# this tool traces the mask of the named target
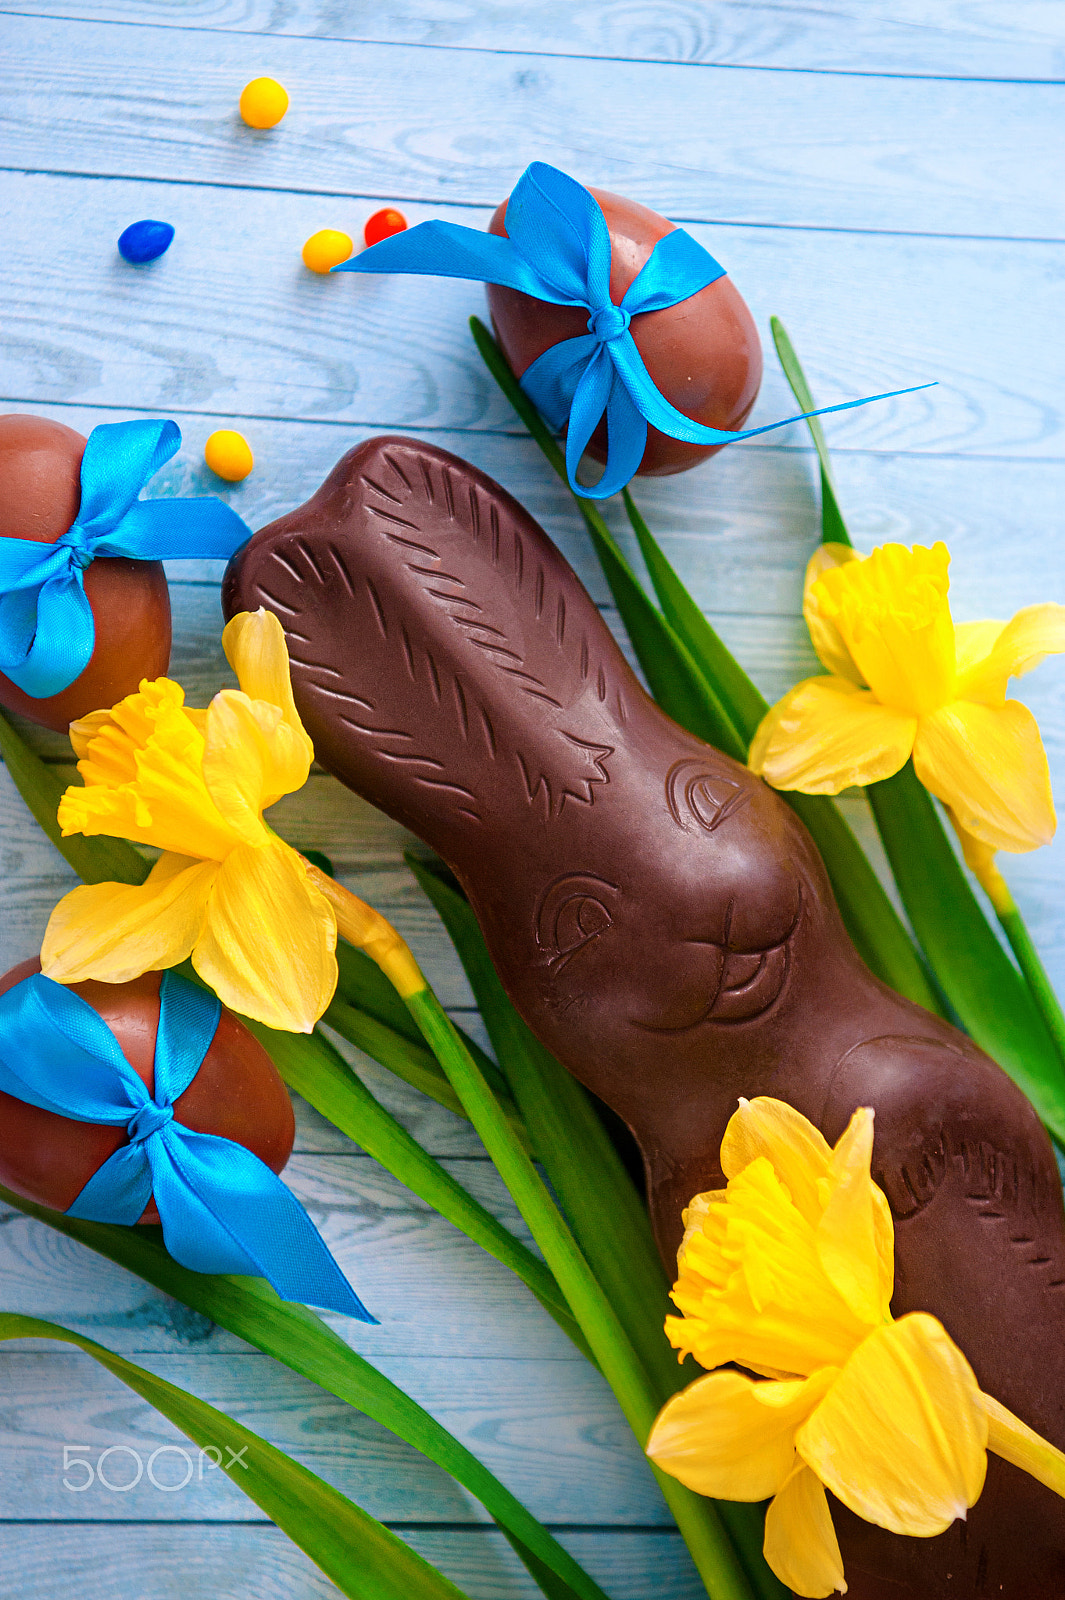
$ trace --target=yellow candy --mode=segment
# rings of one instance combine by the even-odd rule
[[[242,91],[239,103],[240,114],[247,125],[260,129],[271,128],[281,121],[289,107],[289,97],[283,86],[272,78],[262,77],[250,81]]]
[[[241,433],[231,430],[216,430],[206,441],[204,452],[206,464],[216,475],[230,482],[239,482],[248,476],[253,469],[254,459],[249,445]]]
[[[352,238],[341,230],[323,229],[308,238],[302,249],[302,261],[311,270],[320,274],[327,274],[332,267],[346,261],[351,255],[354,247]]]

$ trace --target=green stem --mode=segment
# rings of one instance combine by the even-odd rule
[[[622,1327],[567,1226],[479,1070],[432,991],[427,986],[404,996],[408,1009],[445,1070],[559,1284],[640,1445],[644,1446],[658,1409],[654,1388]],[[712,1600],[753,1600],[750,1587],[718,1515],[709,1502],[688,1492],[676,1480],[652,1468]]]
[[[1026,981],[1033,1000],[1058,1051],[1065,1071],[1065,1015],[1023,918],[1011,895],[1007,889],[1005,902],[1001,905],[994,901],[996,913]]]

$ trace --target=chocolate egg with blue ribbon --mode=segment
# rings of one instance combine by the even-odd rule
[[[98,425],[86,439],[66,425],[31,416],[0,417],[0,704],[62,732],[73,720],[113,705],[168,669],[171,638],[170,605],[163,560],[187,558],[228,559],[251,532],[237,513],[217,496],[141,498],[149,481],[178,450],[182,434],[170,419],[139,419]]]
[[[276,1174],[284,1170],[294,1143],[294,1116],[287,1090],[267,1052],[237,1018],[222,1008],[214,1037],[195,1077],[174,1105],[174,1116],[188,1128],[229,1139],[251,1151]],[[70,1119],[0,1091],[0,1183],[26,1198],[54,1210],[67,1212],[95,1173],[126,1142],[126,1129]],[[160,1011],[160,974],[156,971],[122,984],[87,981],[68,986],[97,1012],[114,1035],[126,1059],[149,1090],[154,1091],[154,1062]],[[39,960],[33,957],[0,977],[0,997],[40,970]],[[152,1199],[139,1219],[142,1223],[159,1223],[159,1213]]]
[[[751,313],[731,278],[723,273],[695,293],[667,307],[634,315],[628,327],[654,386],[673,407],[699,424],[730,431],[742,429],[758,394],[763,367],[759,335]],[[518,380],[550,347],[590,331],[586,309],[551,304],[512,288],[490,283],[485,287],[496,338]],[[602,211],[610,238],[610,299],[618,307],[660,240],[677,230],[676,225],[644,205],[595,187],[587,189]],[[638,475],[655,476],[672,474],[691,468],[723,448],[724,444],[699,445],[671,436],[650,425]],[[600,463],[607,460],[607,427],[605,417],[597,426],[586,448]],[[505,238],[508,200],[496,208],[488,231]]]
[[[30,696],[0,670],[0,705],[46,727],[65,732],[70,722],[95,710],[109,707],[136,690],[142,678],[153,679],[167,672],[171,646],[171,615],[168,589],[162,562],[100,556],[84,573],[84,589],[97,625],[95,646],[88,664],[69,686],[50,696]],[[80,470],[87,438],[63,423],[32,415],[0,415],[0,538],[55,543],[75,522],[81,502]]]

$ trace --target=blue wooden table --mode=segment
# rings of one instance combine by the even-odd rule
[[[822,403],[935,379],[938,388],[828,420],[842,500],[857,543],[948,540],[956,617],[1000,616],[1040,598],[1065,599],[1061,118],[1065,5],[973,0],[834,0],[538,0],[7,0],[0,10],[0,409],[41,412],[81,428],[134,415],[174,415],[186,441],[154,492],[217,490],[201,459],[204,440],[219,425],[240,428],[257,454],[254,475],[226,495],[254,527],[305,499],[343,450],[374,432],[404,430],[454,449],[503,481],[549,529],[602,602],[606,594],[570,504],[484,373],[465,329],[483,291],[463,283],[312,277],[299,262],[303,240],[323,226],[358,234],[379,205],[481,225],[530,159],[543,159],[681,220],[726,264],[766,336],[770,313],[784,318]],[[342,1332],[476,1451],[620,1600],[693,1600],[703,1592],[613,1399],[520,1285],[302,1106],[290,1179],[382,1324]],[[127,1492],[137,1464],[180,1436],[84,1355],[41,1342],[0,1347],[0,1600],[327,1597],[334,1587],[216,1471],[186,1475],[174,1452]],[[380,1429],[130,1276],[18,1214],[0,1212],[0,1308],[44,1315],[84,1331],[225,1408],[341,1487],[484,1600],[513,1600],[536,1592],[504,1542],[462,1490]],[[794,428],[727,452],[694,474],[638,487],[639,505],[725,639],[771,697],[808,670],[812,659],[798,613],[802,569],[817,534],[815,479],[805,433]],[[348,883],[398,922],[454,1015],[476,1029],[470,996],[439,926],[402,867],[403,832],[319,774],[273,814],[292,842],[327,850]],[[73,881],[0,770],[0,970],[36,951],[50,908]],[[465,1185],[521,1234],[522,1228],[468,1126],[360,1058],[364,1079]],[[217,563],[172,565],[176,675],[199,705],[229,678],[221,653]],[[1007,861],[1006,872],[1059,987],[1065,987],[1065,849]],[[1050,663],[1022,687],[1041,721],[1058,790],[1065,786],[1065,666]],[[263,73],[286,83],[292,109],[276,131],[252,132],[235,114],[241,85]],[[168,219],[178,231],[166,257],[135,272],[114,251],[118,233],[141,216]],[[787,415],[791,399],[771,358],[753,423]],[[65,1448],[105,1470],[88,1490],[64,1463]],[[71,759],[63,739],[33,732],[34,746],[56,764]],[[864,840],[871,834],[863,802],[844,802]]]

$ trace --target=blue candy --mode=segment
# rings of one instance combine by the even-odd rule
[[[132,224],[123,231],[118,240],[118,251],[129,264],[143,264],[157,259],[167,250],[173,239],[175,231],[172,225],[157,220],[145,219]]]

